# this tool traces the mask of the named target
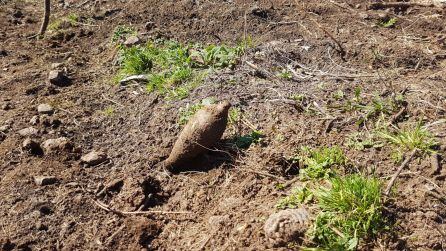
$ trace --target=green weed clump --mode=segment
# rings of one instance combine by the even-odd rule
[[[422,154],[429,154],[437,152],[433,149],[439,144],[437,142],[429,131],[421,126],[421,123],[417,123],[417,125],[399,129],[394,132],[390,132],[386,130],[378,131],[376,133],[377,136],[387,141],[396,147],[395,151],[393,155],[397,161],[400,161],[403,155],[407,152],[416,149]]]
[[[120,69],[115,80],[119,81],[126,77],[134,75],[146,75],[148,80],[147,83],[147,89],[149,92],[156,91],[161,94],[173,98],[181,99],[187,97],[190,90],[199,85],[210,70],[217,68],[221,68],[233,66],[236,62],[241,53],[242,49],[238,47],[234,48],[222,45],[220,46],[212,45],[202,49],[196,46],[184,45],[174,41],[156,40],[158,41],[149,42],[145,45],[138,45],[131,47],[120,46],[120,60],[119,58]],[[123,29],[115,31],[116,38],[131,31]]]
[[[298,187],[293,189],[290,195],[287,196],[283,198],[277,203],[276,208],[281,209],[292,208],[296,208],[301,204],[305,204],[313,200],[313,193],[310,189],[305,186],[301,187]]]
[[[298,156],[293,159],[302,161],[306,168],[300,170],[300,175],[302,180],[310,180],[327,178],[332,177],[335,173],[333,167],[337,166],[341,166],[345,164],[347,160],[342,150],[337,146],[332,147],[324,147],[315,149],[311,149],[307,147],[302,148],[302,153]]]
[[[137,33],[135,29],[131,27],[124,25],[118,25],[114,30],[112,38],[112,42],[116,43],[120,41],[122,42],[128,37],[132,35],[136,35]]]
[[[331,179],[331,188],[321,188],[314,193],[321,210],[308,234],[317,247],[323,250],[356,250],[359,244],[361,239],[372,237],[382,230],[385,224],[382,212],[381,185],[377,179],[364,177],[360,175],[348,175],[344,177],[338,177]]]

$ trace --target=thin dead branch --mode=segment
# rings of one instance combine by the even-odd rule
[[[388,184],[386,189],[384,193],[384,195],[388,196],[390,192],[390,191],[394,184],[397,178],[402,171],[409,163],[415,155],[416,154],[418,149],[414,149],[405,159],[403,162],[394,174]]]
[[[112,212],[121,216],[132,215],[137,215],[156,214],[192,214],[192,212],[186,211],[163,211],[159,210],[141,211],[122,211],[114,209],[104,203],[99,201],[100,200],[93,200],[93,201],[96,205],[102,209],[103,209],[108,212]]]
[[[435,5],[433,4],[427,4],[412,2],[377,2],[369,5],[369,9],[377,9],[396,8],[400,8],[419,7],[435,7]]]
[[[46,31],[47,28],[49,23],[50,13],[50,0],[44,0],[44,18],[43,16],[41,27],[39,33],[40,36],[43,36]]]

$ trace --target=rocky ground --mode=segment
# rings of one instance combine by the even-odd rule
[[[441,6],[417,5],[390,7],[371,6],[372,1],[210,1],[108,1],[54,1],[50,24],[74,14],[78,16],[77,22],[48,31],[44,38],[29,38],[39,30],[43,4],[36,1],[0,1],[0,246],[4,250],[239,250],[262,250],[272,246],[263,226],[269,216],[277,211],[275,204],[301,181],[295,179],[299,169],[289,160],[301,146],[340,146],[359,172],[378,176],[385,184],[400,165],[391,157],[392,148],[388,145],[363,149],[352,148],[347,139],[356,133],[367,133],[378,119],[357,123],[363,112],[341,110],[340,105],[353,98],[359,86],[361,98],[367,102],[378,96],[384,99],[404,96],[404,111],[396,110],[388,114],[395,126],[400,128],[422,122],[438,143],[437,154],[416,157],[398,178],[395,192],[385,205],[386,215],[394,223],[389,231],[360,246],[365,250],[446,250],[446,171],[442,157],[446,143],[446,8]],[[167,99],[138,85],[121,86],[115,83],[117,49],[111,40],[117,25],[134,27],[142,41],[164,38],[190,43],[234,45],[243,38],[252,37],[253,43],[235,66],[213,72],[183,100]],[[229,126],[218,146],[220,151],[206,153],[206,167],[168,176],[156,166],[167,157],[181,127],[178,122],[181,108],[209,97],[229,101],[244,114],[242,120]],[[230,142],[234,136],[249,133],[253,128],[263,133],[263,139],[246,149],[234,149]],[[121,214],[137,210],[157,212],[142,214]],[[282,69],[291,69],[286,77],[277,75]],[[278,189],[278,184],[288,184],[284,189]],[[292,249],[284,244],[276,249]]]

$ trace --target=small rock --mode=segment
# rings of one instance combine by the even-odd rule
[[[7,102],[3,104],[1,108],[6,111],[6,110],[10,110],[14,108],[13,107],[12,103],[8,102]]]
[[[296,209],[288,209],[280,211],[269,216],[265,223],[264,228],[265,234],[268,239],[269,243],[274,247],[286,244],[303,236],[307,230],[309,221],[308,212],[302,208]]]
[[[44,114],[52,114],[54,112],[54,108],[51,105],[47,104],[40,104],[37,109],[39,113]]]
[[[140,39],[136,36],[131,36],[129,37],[128,37],[124,43],[124,45],[128,46],[132,46],[140,43]]]
[[[31,125],[38,125],[40,121],[39,116],[36,115],[32,117],[29,122],[30,122]]]
[[[0,126],[0,132],[5,133],[7,133],[9,131],[10,127],[9,125],[2,125],[4,126]]]
[[[48,79],[51,84],[58,86],[64,86],[68,85],[70,81],[69,80],[67,76],[65,76],[64,72],[59,70],[51,70],[49,74]]]
[[[46,153],[53,152],[61,151],[66,150],[71,150],[73,147],[70,141],[70,140],[65,137],[61,137],[59,138],[53,139],[49,139],[45,141],[42,143],[42,147]]]
[[[81,162],[91,166],[97,165],[103,162],[107,159],[107,155],[103,152],[99,151],[100,152],[95,151],[91,151],[91,152],[81,157]]]
[[[41,150],[40,144],[34,141],[30,138],[28,138],[24,140],[22,144],[22,149],[29,152],[30,153],[36,155],[42,155],[43,153],[42,148]]]
[[[36,185],[43,186],[49,185],[53,184],[57,182],[57,178],[53,176],[37,176],[33,178]]]
[[[39,212],[42,214],[40,215],[47,215],[52,214],[53,210],[47,205],[43,205],[39,208]]]
[[[48,230],[48,226],[47,226],[41,222],[39,220],[36,224],[36,229],[42,231],[46,231]]]
[[[25,128],[18,131],[18,134],[25,137],[30,136],[34,136],[38,134],[38,130],[36,128],[32,127],[27,127],[29,128]]]
[[[58,69],[62,67],[63,65],[63,63],[52,63],[51,65],[51,69]]]

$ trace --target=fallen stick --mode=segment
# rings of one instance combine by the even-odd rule
[[[39,33],[40,36],[43,36],[47,28],[49,23],[50,11],[50,0],[44,0],[44,18],[43,16],[41,27]]]
[[[385,196],[388,196],[392,187],[394,184],[397,178],[402,171],[408,164],[417,152],[418,149],[414,149],[410,154],[403,162],[398,169],[394,174],[388,184],[386,189],[384,193]]]
[[[125,83],[133,80],[138,81],[148,81],[148,77],[145,75],[133,75],[128,77],[127,77],[119,81],[121,85],[125,85]]]
[[[122,211],[114,209],[104,203],[99,201],[100,200],[93,200],[94,203],[99,207],[103,209],[108,212],[112,212],[119,215],[123,216],[128,215],[134,215],[153,214],[190,214],[193,212],[183,211],[163,211],[159,210],[143,211]]]
[[[378,3],[373,3],[369,5],[369,9],[373,9],[392,8],[407,8],[416,6],[419,7],[435,7],[435,5],[433,4],[426,4],[410,2],[376,2]]]

